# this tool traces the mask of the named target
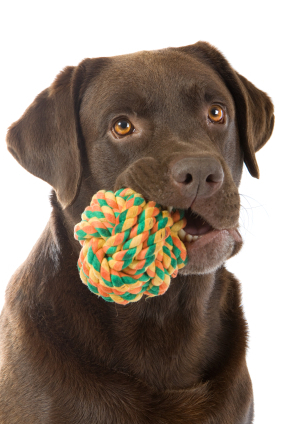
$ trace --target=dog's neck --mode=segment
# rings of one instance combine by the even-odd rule
[[[138,379],[149,385],[163,389],[167,388],[178,389],[190,386],[203,378],[202,374],[207,367],[219,346],[216,342],[222,340],[225,345],[225,336],[222,325],[222,317],[225,311],[229,289],[226,269],[223,267],[212,273],[203,275],[179,275],[171,281],[170,287],[164,295],[153,298],[143,298],[137,302],[124,306],[106,302],[88,290],[81,282],[77,268],[77,261],[81,247],[73,237],[73,227],[81,218],[75,204],[65,212],[55,205],[48,231],[50,232],[49,240],[58,246],[60,261],[64,261],[64,266],[57,266],[65,275],[54,275],[54,298],[64,296],[64,301],[60,306],[60,316],[66,316],[69,325],[64,329],[65,347],[73,340],[78,340],[76,346],[70,345],[68,349],[77,350],[77,357],[90,358],[90,367],[99,365],[115,372],[121,372]],[[97,331],[101,345],[97,346]],[[54,328],[55,333],[61,332],[58,328]],[[54,300],[53,305],[59,304]]]
[[[161,389],[180,389],[190,385],[202,378],[201,373],[209,361],[210,355],[213,351],[215,337],[221,337],[220,315],[226,291],[222,274],[228,271],[221,269],[214,273],[203,275],[179,275],[172,281],[168,290],[164,295],[153,298],[143,298],[138,302],[124,306],[106,302],[88,290],[80,280],[76,264],[80,250],[80,244],[71,237],[77,217],[55,209],[49,227],[51,231],[53,242],[59,246],[61,260],[69,262],[67,266],[57,268],[69,271],[67,275],[55,277],[61,283],[61,288],[56,288],[56,296],[65,296],[62,315],[68,317],[69,322],[64,334],[68,340],[79,340],[78,346],[70,346],[70,349],[78,349],[78,356],[87,357],[93,365],[99,365],[111,370],[128,374],[148,384]],[[103,346],[97,346],[95,333],[100,332],[99,340],[103,340]],[[65,227],[64,236],[58,241],[57,234],[62,235],[63,231],[58,231],[58,226]],[[162,363],[170,364],[165,371]],[[75,211],[75,205],[71,211]]]

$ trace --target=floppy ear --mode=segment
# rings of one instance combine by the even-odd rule
[[[204,42],[199,42],[193,45],[185,47],[179,49],[190,54],[213,68],[221,77],[234,98],[240,140],[244,153],[244,161],[250,173],[254,177],[259,178],[259,170],[255,154],[268,140],[271,136],[274,124],[274,109],[271,101],[267,94],[258,89],[245,78],[237,73],[230,65],[223,55],[216,49],[208,43]]]
[[[78,144],[78,126],[76,108],[84,67],[83,62],[77,67],[67,67],[59,74],[52,85],[38,95],[20,119],[10,126],[7,136],[8,150],[26,170],[49,183],[55,190],[60,203],[64,208],[70,204],[75,197],[80,180],[81,170],[80,150]]]

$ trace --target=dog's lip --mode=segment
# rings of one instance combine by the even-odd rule
[[[229,229],[224,229],[218,230],[214,229],[203,235],[194,241],[192,242],[185,241],[183,242],[187,250],[188,255],[192,250],[197,250],[202,248],[208,244],[209,243],[210,243],[219,236],[222,235],[230,235],[234,240],[234,241],[239,243],[242,242],[242,238],[237,228],[233,228]]]
[[[203,247],[207,244],[211,242],[218,236],[221,234],[224,235],[229,235],[233,238],[235,242],[240,243],[242,242],[242,238],[236,226],[229,228],[225,228],[219,229],[215,228],[202,216],[193,211],[191,208],[188,208],[185,213],[185,217],[187,221],[186,226],[178,233],[180,238],[185,245],[187,250],[198,249]],[[172,208],[168,208],[169,211],[172,211]]]

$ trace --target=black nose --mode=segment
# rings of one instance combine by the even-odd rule
[[[208,197],[212,196],[222,185],[224,178],[224,171],[219,161],[215,158],[195,157],[190,157],[188,158],[183,158],[174,162],[171,166],[171,174],[175,183],[176,183],[184,196],[188,197]]]

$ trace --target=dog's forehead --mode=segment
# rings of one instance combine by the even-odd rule
[[[144,100],[148,103],[156,101],[164,105],[169,102],[174,102],[180,94],[185,94],[194,98],[205,94],[213,96],[221,95],[227,102],[231,102],[231,95],[218,73],[210,66],[188,54],[174,49],[168,49],[153,51],[145,51],[132,54],[113,57],[109,58],[100,73],[93,78],[88,87],[85,93],[85,100],[104,109],[108,104],[115,108],[115,104],[119,105],[127,103],[130,105]]]
[[[196,82],[203,84],[208,83],[209,78],[215,82],[220,81],[217,73],[208,65],[188,54],[183,52],[171,49],[162,49],[164,50],[146,51],[125,55],[117,56],[109,58],[108,65],[105,71],[108,81],[114,80],[118,82],[126,81],[128,83],[132,81],[134,84],[139,83],[146,86],[153,87],[157,80],[160,86],[163,82],[167,84],[171,82],[182,81],[193,84]]]

